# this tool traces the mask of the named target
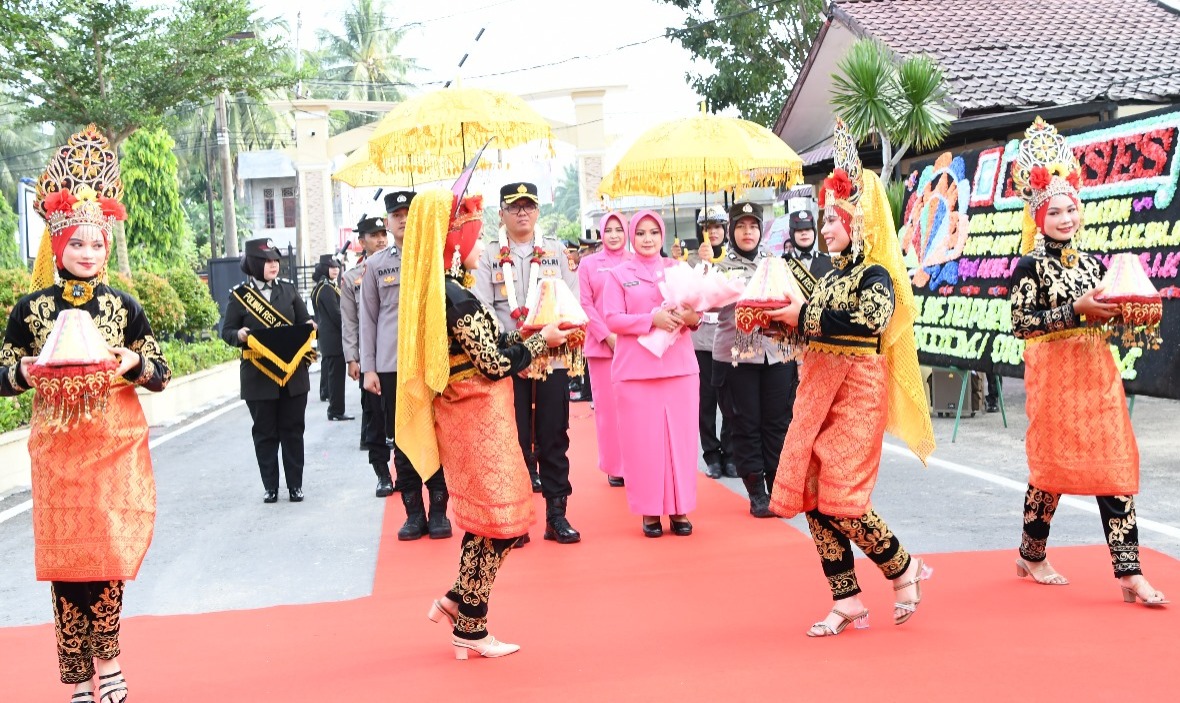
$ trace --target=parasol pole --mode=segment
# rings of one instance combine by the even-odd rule
[[[465,146],[465,122],[460,122],[461,130],[461,141],[463,157],[463,162],[466,163],[467,161],[467,156]]]

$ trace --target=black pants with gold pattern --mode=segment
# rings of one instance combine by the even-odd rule
[[[490,593],[497,573],[508,553],[516,542],[516,538],[501,539],[478,536],[468,532],[463,536],[459,575],[454,585],[446,597],[457,604],[459,613],[453,633],[457,638],[475,640],[487,636],[487,618]]]
[[[867,513],[858,518],[844,518],[832,517],[815,510],[806,513],[809,528],[821,560],[823,570],[828,579],[834,600],[842,600],[856,595],[861,592],[854,569],[854,555],[851,549],[852,542],[880,569],[886,578],[891,580],[900,577],[910,565],[911,557],[881,518],[870,508]]]
[[[1138,530],[1133,496],[1096,496],[1098,508],[1111,558],[1114,575],[1118,577],[1142,574],[1139,558]],[[1023,559],[1029,562],[1039,562],[1045,560],[1051,521],[1060,500],[1061,495],[1038,489],[1030,484],[1026,493],[1022,537],[1019,553]]]
[[[124,585],[124,580],[91,582],[51,582],[61,681],[68,684],[84,683],[95,675],[94,658],[113,660],[120,653],[118,640]]]

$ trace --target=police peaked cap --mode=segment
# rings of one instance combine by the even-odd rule
[[[520,199],[527,199],[539,204],[538,189],[534,183],[524,182],[514,182],[503,186],[500,191],[500,200],[506,204],[511,204]]]
[[[385,212],[389,213],[393,213],[403,209],[409,208],[412,201],[416,194],[414,191],[396,191],[385,194],[384,199]]]
[[[245,256],[255,258],[277,261],[282,259],[282,254],[271,238],[258,238],[245,241],[244,250]]]

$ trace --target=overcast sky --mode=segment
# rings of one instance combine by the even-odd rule
[[[607,94],[605,133],[616,141],[608,153],[608,162],[642,131],[661,121],[696,113],[699,96],[687,86],[684,74],[693,64],[688,52],[662,36],[667,26],[681,26],[683,15],[678,9],[655,0],[448,0],[434,3],[388,0],[394,25],[422,23],[409,31],[402,44],[403,54],[416,60],[423,70],[410,78],[425,90],[438,89],[442,82],[461,75],[464,85],[504,90],[520,94],[580,86],[627,86],[626,90]],[[257,0],[262,15],[285,17],[294,32],[297,12],[302,12],[302,46],[314,46],[316,28],[339,30],[345,2],[326,3],[322,0]],[[572,123],[574,110],[568,99],[533,102],[534,107],[548,118]],[[616,48],[646,39],[651,41],[625,49]],[[470,54],[461,71],[457,66],[464,54]],[[473,41],[481,28],[486,29],[480,41]],[[531,67],[562,62],[543,68]]]

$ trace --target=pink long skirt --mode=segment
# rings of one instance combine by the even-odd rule
[[[614,382],[615,398],[617,403],[618,429],[629,508],[633,514],[650,516],[684,514],[695,510],[699,435],[698,420],[699,398],[699,380],[697,374],[665,378]]]
[[[594,400],[595,421],[599,459],[598,468],[610,476],[623,477],[623,463],[618,432],[617,404],[611,376],[612,358],[587,358],[592,393]]]

